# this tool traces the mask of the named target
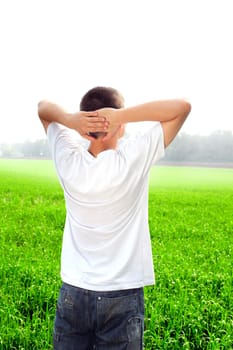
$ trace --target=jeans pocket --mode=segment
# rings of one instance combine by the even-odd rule
[[[68,290],[62,289],[61,288],[60,294],[58,300],[57,307],[63,317],[66,313],[70,313],[74,308],[75,301],[72,296],[69,292]]]
[[[142,318],[141,317],[135,316],[136,317],[131,317],[128,321],[127,330],[128,334],[128,338],[130,342],[131,341],[137,339],[141,339],[142,337],[144,325],[144,322]]]
[[[69,293],[70,292],[62,289],[61,288],[60,296],[58,300],[58,304],[63,305],[65,305],[67,309],[72,309],[74,305],[74,301],[71,294]]]
[[[133,313],[137,312],[137,296],[133,294],[134,295],[129,295],[117,297],[103,297],[99,299],[98,300],[97,306],[98,314],[99,315],[103,318],[105,318],[109,319],[118,315],[126,315],[129,313]]]
[[[63,287],[62,286],[58,300],[56,313],[55,324],[55,328],[61,332],[76,329],[82,329],[84,324],[83,317],[84,313],[83,309],[84,303],[81,297],[75,292],[73,288]]]
[[[137,325],[137,321],[133,320],[138,317],[140,319],[140,314],[138,311],[138,299],[137,294],[131,294],[129,295],[120,296],[114,297],[101,297],[97,299],[97,313],[98,317],[97,319],[98,337],[103,341],[110,344],[117,344],[121,342],[128,343],[129,339],[133,339],[136,331],[139,332]]]

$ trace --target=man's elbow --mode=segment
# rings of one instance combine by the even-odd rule
[[[46,100],[42,100],[38,102],[38,109],[42,108],[46,103],[47,105],[47,101]]]
[[[191,111],[191,105],[188,101],[184,100],[179,100],[179,105],[177,113],[174,119],[175,119],[181,123],[181,125],[182,125],[188,116]]]
[[[41,119],[45,119],[45,114],[47,103],[47,101],[46,100],[42,100],[38,102],[38,115]]]
[[[183,102],[183,111],[185,119],[189,114],[190,114],[192,106],[191,107],[191,103],[185,100]]]

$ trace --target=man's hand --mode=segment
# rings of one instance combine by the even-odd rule
[[[83,137],[91,141],[95,140],[96,139],[89,135],[90,132],[94,133],[97,132],[108,132],[109,130],[109,121],[107,121],[105,117],[101,116],[98,115],[98,112],[89,112],[81,111],[74,114],[70,114],[67,118],[68,118],[67,125],[70,128],[75,130]]]
[[[56,122],[75,130],[80,133],[80,135],[93,142],[94,138],[88,135],[91,132],[107,132],[109,127],[109,123],[104,116],[100,116],[97,111],[93,112],[86,112],[82,111],[72,114],[66,112],[59,106],[53,103],[46,101],[41,101],[38,105],[38,114],[46,132],[47,132],[48,125],[52,122]]]
[[[107,107],[105,108],[100,109],[96,112],[98,112],[99,117],[104,117],[108,123],[107,134],[104,138],[103,140],[106,141],[108,140],[117,133],[120,129],[122,125],[122,124],[117,116],[117,113],[118,109],[116,109]]]

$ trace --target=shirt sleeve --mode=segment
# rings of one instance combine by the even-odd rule
[[[58,123],[53,122],[49,124],[47,131],[48,142],[51,154],[56,167],[57,172],[60,178],[63,178],[69,176],[68,172],[72,169],[72,163],[76,162],[76,166],[77,164],[78,157],[83,149],[83,147],[76,134],[76,138],[72,130]]]
[[[130,159],[134,164],[134,169],[137,170],[143,174],[147,174],[152,166],[156,164],[165,154],[164,139],[163,129],[161,123],[156,122],[152,127],[143,134],[142,133],[138,133],[135,138],[126,144],[124,148],[124,151],[128,159]]]

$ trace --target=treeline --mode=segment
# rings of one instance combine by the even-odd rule
[[[227,163],[233,163],[233,135],[231,131],[216,131],[211,134],[207,136],[195,135],[189,135],[182,133],[170,144],[166,151],[166,155],[163,161],[188,162]]]
[[[166,155],[163,161],[170,162],[192,162],[225,163],[233,163],[233,135],[231,131],[217,131],[207,136],[190,135],[182,133],[173,141],[166,151]],[[51,158],[47,142],[47,140],[43,139],[42,140],[32,141],[28,140],[22,143],[6,144],[7,143],[0,144],[0,157],[7,158]]]
[[[43,139],[34,141],[27,140],[21,143],[16,143],[10,144],[4,143],[0,144],[0,157],[5,158],[49,158],[51,157],[50,152],[48,146],[47,140]]]

